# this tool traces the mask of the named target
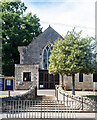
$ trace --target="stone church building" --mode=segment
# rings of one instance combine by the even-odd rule
[[[61,35],[56,32],[50,25],[48,28],[35,39],[27,46],[18,47],[18,50],[20,54],[20,64],[15,64],[15,88],[18,89],[29,89],[33,84],[37,84],[37,88],[40,89],[54,89],[56,84],[62,84],[62,78],[61,76],[57,74],[58,75],[53,75],[48,73],[49,57],[51,53],[49,52],[52,50],[51,43],[52,45],[57,38],[61,38],[63,39]],[[97,89],[96,87],[97,79],[97,75],[93,75],[93,74],[88,75],[76,74],[75,83],[75,89],[78,90],[88,90]],[[66,89],[71,90],[72,88],[72,83],[71,76],[65,76],[64,74],[63,79],[63,85],[66,86]]]

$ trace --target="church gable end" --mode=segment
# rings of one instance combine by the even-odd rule
[[[22,49],[22,52],[20,52],[20,64],[33,64],[31,65],[36,64],[40,64],[42,59],[41,57],[43,50],[44,47],[50,43],[54,43],[54,41],[58,38],[62,38],[63,40],[62,36],[57,33],[53,28],[49,26],[46,30],[35,39],[26,47],[24,49],[26,50],[23,51]]]

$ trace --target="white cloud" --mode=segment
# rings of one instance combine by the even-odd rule
[[[33,13],[31,14],[35,14],[40,18],[41,24],[41,25],[43,28],[44,31],[48,26],[49,24],[58,32],[62,35],[65,35],[67,31],[73,29],[71,28],[76,27],[77,32],[78,31],[83,30],[83,34],[84,36],[88,35],[91,36],[95,36],[95,1],[93,0],[78,0],[80,1],[74,0],[69,0],[64,2],[64,0],[47,0],[44,4],[44,0],[27,0],[29,1],[22,0],[28,8],[27,9],[26,13],[31,12]],[[48,3],[46,2],[51,2],[49,1],[53,1],[53,3]]]

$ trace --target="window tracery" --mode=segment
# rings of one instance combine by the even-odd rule
[[[49,57],[51,53],[52,48],[50,44],[44,47],[46,48],[43,49],[42,62],[42,66],[43,64],[42,68],[44,69],[48,69],[49,64],[50,62],[49,61]]]

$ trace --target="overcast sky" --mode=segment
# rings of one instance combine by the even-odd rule
[[[24,2],[27,7],[26,13],[31,12],[32,12],[32,15],[35,14],[40,18],[40,22],[42,27],[43,27],[43,31],[50,25],[60,34],[64,36],[67,32],[68,30],[72,30],[75,26],[77,32],[78,31],[83,30],[82,35],[85,36],[87,35],[95,37],[95,0],[22,0],[22,2]]]

